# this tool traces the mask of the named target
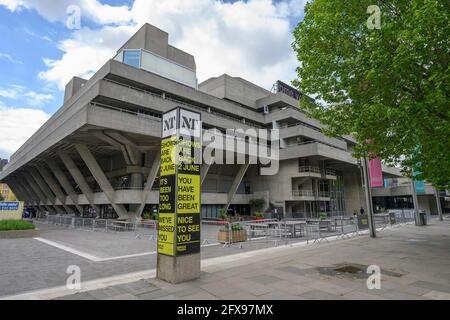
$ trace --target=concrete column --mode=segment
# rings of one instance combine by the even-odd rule
[[[25,174],[21,176],[23,177],[25,181],[27,186],[28,186],[28,190],[33,191],[36,196],[38,201],[44,205],[46,205],[47,201],[47,198],[39,188],[37,185],[37,184],[31,176],[32,175],[25,175]]]
[[[244,177],[250,165],[250,163],[246,163],[246,164],[241,165],[237,174],[233,182],[229,192],[228,195],[227,203],[225,208],[227,211],[229,207]]]
[[[143,182],[143,177],[141,173],[132,173],[131,176],[130,187],[133,189],[138,189],[142,188]]]
[[[23,191],[19,189],[16,184],[15,184],[11,181],[7,181],[6,183],[8,186],[13,192],[18,200],[19,201],[24,201],[25,203],[25,204],[29,203],[29,199],[26,199],[26,198],[22,192]]]
[[[77,210],[80,214],[83,214],[83,208],[79,205],[78,204],[78,195],[75,190],[66,176],[56,163],[52,161],[48,160],[46,162],[52,172],[62,187],[68,195],[72,201],[74,203]]]
[[[35,181],[37,185],[49,202],[55,205],[56,198],[48,186],[35,168],[30,168],[28,170],[32,177]]]
[[[75,213],[70,206],[66,205],[66,197],[59,185],[48,170],[43,166],[38,166],[37,168],[39,172],[56,197],[61,203],[63,207],[68,214],[73,214]]]
[[[79,169],[69,155],[61,153],[59,155],[62,161],[73,178],[80,188],[84,195],[85,195],[91,206],[99,215],[100,212],[99,208],[94,202],[94,195],[92,190],[86,181]]]
[[[93,176],[102,190],[105,194],[114,209],[120,218],[132,219],[131,215],[127,212],[124,206],[115,203],[115,192],[109,181],[98,163],[86,145],[77,144],[75,147],[78,152]]]
[[[55,213],[60,213],[58,206],[56,204],[56,198],[55,196],[44,181],[37,170],[35,168],[31,168],[30,167],[29,172],[36,183],[38,188],[42,191],[42,193],[46,199],[47,199],[46,204],[49,209],[48,210]]]
[[[153,185],[155,181],[159,171],[161,162],[161,154],[160,150],[158,150],[155,156],[155,158],[153,164],[146,181],[146,184],[143,191],[141,204],[135,214],[138,218],[142,212],[143,211],[146,204]]]
[[[210,164],[203,164],[201,168],[201,184],[203,184],[203,182],[204,182],[206,178],[208,173],[211,166]]]
[[[28,199],[30,199],[29,201],[33,203],[34,205],[39,206],[40,204],[38,197],[33,193],[35,192],[31,192],[31,188],[26,188],[21,179],[19,178],[17,178],[15,183],[22,191]]]
[[[141,152],[138,149],[135,143],[129,139],[119,132],[110,130],[104,132],[105,135],[112,139],[121,144],[122,145],[120,146],[125,148],[124,152],[124,156],[129,159],[129,162],[134,165],[139,165],[141,156]]]

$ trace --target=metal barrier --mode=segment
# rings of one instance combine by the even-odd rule
[[[301,239],[308,243],[320,243],[323,241],[328,241],[332,237],[347,239],[359,235],[361,230],[359,229],[356,217],[334,217],[331,219],[285,219],[280,221],[276,219],[270,219],[250,221],[228,222],[222,227],[222,238],[218,237],[224,247],[238,246],[240,249],[245,245],[268,243],[273,243],[275,246],[297,242]],[[390,220],[384,220],[382,225],[380,219],[380,225],[387,226],[384,222]]]
[[[137,221],[134,226],[134,230],[135,238],[140,239],[146,237],[144,238],[149,238],[152,240],[157,240],[158,231],[157,230],[157,222],[155,221]]]

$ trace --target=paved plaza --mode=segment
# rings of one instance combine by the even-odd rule
[[[9,294],[4,287],[20,286],[23,279],[32,279],[41,290],[24,293],[11,295],[11,290],[8,298],[21,299],[247,299],[442,299],[450,299],[450,218],[443,221],[432,220],[428,226],[419,228],[411,224],[389,228],[379,232],[376,240],[364,235],[344,240],[323,241],[319,244],[293,243],[287,246],[270,247],[262,244],[240,248],[223,248],[219,246],[208,246],[203,249],[202,266],[202,275],[200,279],[179,285],[172,285],[154,279],[155,256],[151,255],[94,262],[60,249],[54,248],[36,240],[25,240],[29,246],[29,251],[16,254],[16,258],[27,256],[27,265],[10,260],[6,263],[11,266],[7,271],[3,267],[3,258],[0,279],[3,297]],[[61,282],[67,275],[60,275],[60,280],[56,281],[58,267],[70,263],[79,264],[84,273],[81,291],[68,291]],[[365,268],[370,265],[378,265],[381,269],[381,289],[368,290],[366,283],[368,275]],[[15,249],[12,245],[6,254],[13,258]],[[80,232],[73,230],[60,230],[62,236],[66,232]],[[58,232],[52,231],[51,236],[55,237]],[[2,248],[10,247],[2,242]],[[94,232],[89,236],[100,236]]]

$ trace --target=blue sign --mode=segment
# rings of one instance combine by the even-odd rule
[[[417,180],[419,181],[415,181],[415,186],[417,195],[418,194],[425,194],[425,184],[423,180]]]
[[[422,180],[415,180],[415,185],[416,193],[419,194],[425,194],[425,182]],[[414,171],[413,174],[414,177],[421,174],[421,172],[419,171]],[[418,164],[419,167],[422,164]]]
[[[19,202],[0,202],[0,211],[15,211],[19,210]]]
[[[386,190],[389,186],[389,183],[388,179],[384,179],[384,187]]]

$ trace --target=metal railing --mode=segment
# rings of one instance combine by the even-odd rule
[[[156,235],[156,221],[137,221],[133,222],[110,219],[86,218],[70,216],[54,215],[48,215],[44,221],[45,223],[70,228],[87,230],[91,231],[116,232],[135,232],[136,235],[142,236],[147,235],[152,231],[152,238]]]
[[[215,115],[221,118],[233,121],[242,124],[242,119],[237,118],[211,109],[207,109],[196,105],[191,104],[166,96],[152,92],[126,84],[109,79],[104,78],[104,81],[108,82],[141,92],[151,96],[174,102],[179,105],[183,105],[201,112],[207,112]],[[256,128],[265,128],[249,119],[245,119],[245,122]]]
[[[292,193],[293,196],[296,197],[315,197],[316,195],[316,193],[312,190],[293,190]]]
[[[302,173],[316,173],[321,174],[321,171],[319,167],[309,166],[300,166],[299,168],[299,172]]]
[[[368,223],[364,227],[360,227],[358,216],[335,216],[325,219],[317,219],[293,218],[280,220],[274,219],[268,219],[248,221],[225,222],[221,230],[227,237],[222,237],[221,242],[225,248],[233,246],[241,248],[253,245],[261,244],[288,245],[297,242],[316,243],[327,242],[331,239],[348,239],[362,234],[368,232]],[[394,219],[388,214],[374,215],[374,222],[377,232],[381,232],[387,228],[414,222],[414,217],[410,215],[406,214],[400,219]]]

